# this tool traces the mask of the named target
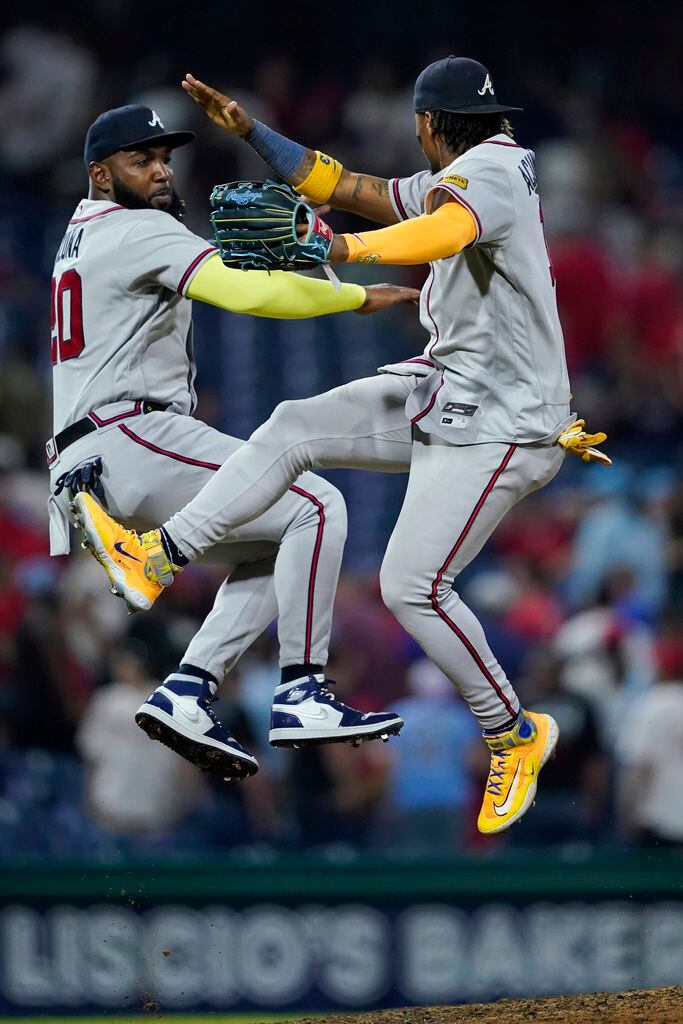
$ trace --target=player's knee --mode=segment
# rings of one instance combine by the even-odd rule
[[[308,474],[293,486],[300,489],[309,499],[307,514],[315,520],[316,526],[322,525],[326,542],[341,547],[345,544],[348,524],[345,500],[341,492],[333,485],[327,481],[312,474]]]
[[[414,604],[417,591],[416,582],[405,563],[387,553],[383,561],[380,571],[380,588],[383,602],[400,622],[408,609]]]
[[[305,441],[307,420],[306,409],[306,400],[286,400],[277,405],[266,424],[257,430],[255,436],[266,430],[277,437],[281,443],[285,438],[288,442]]]
[[[324,504],[325,525],[326,529],[331,529],[337,542],[342,545],[346,542],[348,524],[347,507],[342,493],[334,486],[327,481],[320,481],[325,485],[320,496]]]
[[[298,476],[314,468],[310,446],[308,442],[311,431],[305,406],[306,401],[284,401],[277,406],[269,419],[252,434],[249,440],[249,445],[257,457],[261,456],[270,459],[279,458],[285,461],[293,474]]]
[[[416,611],[422,611],[433,607],[433,582],[429,574],[417,560],[411,558],[410,552],[396,552],[390,546],[384,558],[380,571],[380,588],[383,601],[386,606],[407,629],[406,623],[412,620]]]

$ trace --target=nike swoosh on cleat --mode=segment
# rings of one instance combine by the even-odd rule
[[[495,813],[499,816],[503,816],[508,812],[511,805],[515,789],[515,785],[521,766],[521,758],[517,763],[516,769],[505,799],[502,804],[493,803]]]
[[[121,554],[137,562],[142,561],[128,552],[123,548],[122,542],[116,542],[114,545],[115,550]]]
[[[301,709],[303,708],[299,707],[295,709],[287,708],[286,713],[294,713],[295,715],[316,720],[323,720],[329,717],[328,711],[324,708],[317,708],[315,712]]]
[[[192,712],[188,712],[178,704],[171,700],[173,707],[173,717],[178,712],[192,724],[197,724],[201,721],[202,713],[198,710]]]
[[[174,712],[181,710],[181,712],[187,720],[193,724],[197,724],[200,722],[201,716],[199,712],[197,712],[190,714],[180,709],[175,704],[174,708]]]

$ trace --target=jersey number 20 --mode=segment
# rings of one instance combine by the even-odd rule
[[[53,364],[78,357],[84,348],[82,314],[82,284],[81,277],[75,269],[69,269],[63,273],[59,279],[53,278],[51,285],[51,359]]]

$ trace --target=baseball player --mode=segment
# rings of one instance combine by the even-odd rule
[[[567,448],[587,459],[609,460],[594,447],[605,435],[588,435],[569,410],[569,389],[552,266],[545,242],[533,153],[515,142],[505,112],[515,109],[498,103],[489,71],[475,60],[451,57],[430,64],[418,77],[415,89],[416,130],[430,168],[405,179],[387,180],[348,171],[332,157],[302,147],[252,120],[239,105],[188,75],[184,87],[216,123],[249,142],[273,169],[305,195],[390,226],[379,230],[336,236],[328,244],[330,261],[432,265],[421,298],[421,320],[430,337],[422,356],[380,369],[379,377],[354,382],[307,401],[284,403],[188,505],[155,533],[176,567],[197,556],[237,526],[268,509],[298,475],[316,465],[411,471],[406,496],[381,569],[382,596],[404,627],[459,690],[480,723],[491,754],[491,766],[477,827],[483,832],[500,832],[521,817],[533,801],[539,772],[555,749],[559,730],[551,716],[524,712],[512,685],[488,645],[480,624],[452,587],[456,575],[473,559],[509,508],[556,476]],[[143,585],[133,570],[126,581],[133,592]]]
[[[52,555],[69,550],[68,496],[87,486],[120,518],[142,524],[159,522],[195,495],[240,443],[192,417],[196,402],[190,300],[194,298],[231,310],[273,317],[302,317],[353,309],[369,311],[418,296],[412,290],[388,286],[366,289],[344,283],[338,291],[328,282],[291,274],[235,271],[225,268],[213,245],[191,233],[177,218],[183,206],[174,188],[170,163],[172,150],[193,140],[193,132],[167,132],[155,111],[137,104],[107,111],[90,126],[84,147],[90,185],[88,197],[79,203],[57,252],[52,283],[52,352],[54,391],[54,436],[46,443],[52,491],[49,501]],[[141,727],[201,767],[230,778],[255,773],[258,763],[222,726],[211,709],[219,680],[278,613],[283,683],[276,694],[297,688],[298,702],[281,722],[295,722],[297,743],[363,739],[399,731],[402,720],[391,714],[362,714],[334,699],[324,678],[332,608],[346,531],[344,500],[330,484],[307,473],[262,517],[224,538],[223,555],[229,573],[204,624],[189,645],[180,667],[147,701],[137,718]],[[165,556],[151,535],[142,538],[146,555],[158,573]],[[113,543],[118,562],[135,564],[136,554],[122,537]],[[275,698],[274,723],[280,725]]]

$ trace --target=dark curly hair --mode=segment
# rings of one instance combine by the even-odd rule
[[[502,113],[493,113],[477,115],[465,115],[441,110],[431,111],[431,127],[433,132],[439,135],[452,150],[467,150],[496,134],[504,134],[514,139],[512,127],[508,119]]]

